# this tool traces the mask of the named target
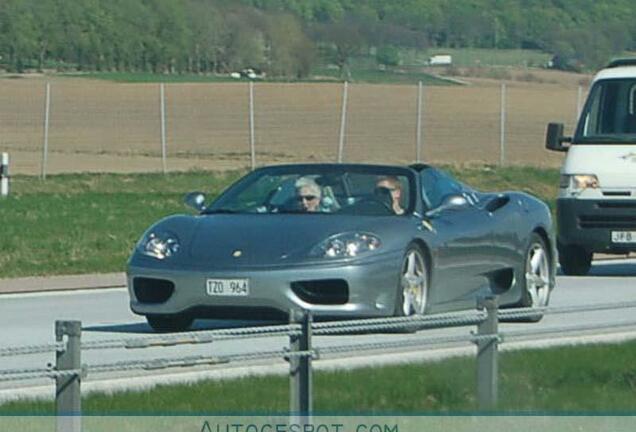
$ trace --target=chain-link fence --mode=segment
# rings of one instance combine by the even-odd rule
[[[342,161],[355,162],[405,163],[416,161],[418,134],[421,138],[420,158],[431,163],[495,163],[553,166],[559,165],[562,156],[545,151],[543,147],[546,124],[551,121],[563,122],[571,132],[584,91],[580,88],[549,84],[507,83],[505,90],[497,85],[447,86],[424,86],[418,111],[418,86],[349,84],[347,93],[340,83],[254,83],[251,98],[249,83],[216,83],[126,84],[76,80],[55,80],[49,83],[41,80],[0,80],[0,151],[10,152],[13,174],[40,174],[83,171],[132,172],[195,169],[228,169],[287,162],[332,162],[342,156]]]

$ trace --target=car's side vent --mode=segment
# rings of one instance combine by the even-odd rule
[[[140,277],[133,278],[133,290],[138,301],[142,303],[157,304],[166,302],[172,295],[174,291],[174,283],[168,280]]]
[[[292,291],[302,300],[308,303],[326,305],[331,305],[346,304],[349,299],[349,288],[346,280],[336,279],[326,279],[324,280],[296,281],[291,283]]]

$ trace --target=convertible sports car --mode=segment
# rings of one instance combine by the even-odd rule
[[[555,281],[555,246],[551,216],[546,204],[522,192],[479,193],[436,168],[420,164],[407,167],[351,164],[307,164],[264,167],[247,174],[208,205],[203,193],[190,193],[185,202],[199,211],[197,215],[172,215],[151,226],[139,241],[128,263],[128,282],[132,311],[145,316],[156,331],[186,330],[196,318],[256,318],[284,316],[293,308],[309,309],[314,315],[335,318],[423,314],[473,308],[479,296],[497,294],[502,307],[546,307]]]

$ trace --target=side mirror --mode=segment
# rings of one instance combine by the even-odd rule
[[[452,209],[456,210],[467,207],[469,203],[467,199],[464,195],[460,194],[450,194],[445,197],[441,205],[425,213],[425,217],[431,217],[435,216],[444,211]]]
[[[205,203],[206,199],[205,195],[201,192],[191,192],[186,195],[184,199],[184,204],[200,212],[204,211],[206,208]]]
[[[567,137],[563,135],[564,127],[563,123],[549,123],[547,128],[546,135],[546,140],[545,145],[546,149],[553,151],[564,152],[568,150],[568,146],[563,146],[564,141],[568,143],[572,141],[571,137]]]

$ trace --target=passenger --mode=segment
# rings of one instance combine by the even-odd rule
[[[393,176],[382,176],[378,178],[376,184],[376,188],[382,188],[388,190],[390,194],[391,198],[391,207],[393,211],[396,215],[400,215],[404,214],[404,210],[401,205],[401,201],[402,187],[401,183],[397,177]]]
[[[321,211],[321,202],[322,194],[320,186],[310,177],[300,177],[295,184],[297,198],[301,210],[307,212],[316,212]]]

